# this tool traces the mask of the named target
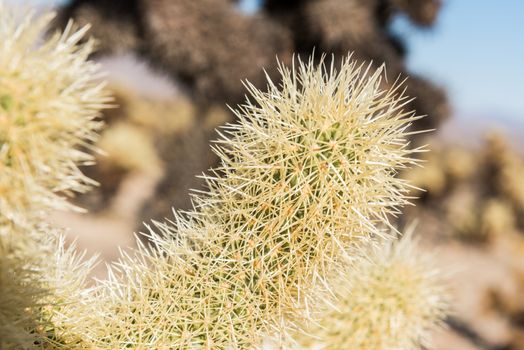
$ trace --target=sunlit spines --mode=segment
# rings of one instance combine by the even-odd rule
[[[418,117],[401,109],[407,101],[398,87],[389,92],[381,89],[382,70],[370,73],[347,57],[337,73],[334,67],[316,66],[313,62],[301,63],[292,70],[282,67],[282,85],[278,87],[270,81],[268,93],[249,86],[252,101],[241,107],[237,114],[239,122],[224,129],[215,150],[223,162],[216,177],[206,177],[209,193],[195,198],[196,205],[208,220],[221,225],[228,236],[221,245],[230,246],[234,236],[238,242],[248,242],[236,251],[247,261],[256,259],[261,270],[268,269],[264,285],[272,286],[280,292],[273,293],[273,297],[283,298],[274,304],[289,307],[297,302],[299,292],[310,279],[326,270],[344,248],[381,233],[376,230],[377,225],[388,225],[388,216],[396,213],[399,207],[407,203],[407,184],[395,176],[398,170],[415,162],[410,157],[415,150],[410,149],[406,138],[410,123]],[[272,270],[276,267],[285,273],[279,274]]]
[[[248,85],[252,100],[237,111],[238,123],[224,127],[215,150],[221,159],[221,166],[204,178],[209,189],[194,196],[195,209],[182,215],[176,214],[174,223],[156,224],[151,233],[158,251],[142,248],[134,254],[125,255],[100,293],[97,321],[104,320],[91,328],[97,346],[109,349],[127,346],[160,347],[167,343],[208,348],[258,348],[264,335],[284,334],[308,317],[312,288],[323,279],[348,248],[365,244],[373,237],[384,235],[376,226],[388,225],[388,216],[397,212],[398,208],[407,203],[407,184],[395,176],[398,170],[414,162],[407,138],[411,122],[419,117],[402,109],[407,100],[398,87],[390,91],[381,90],[382,69],[371,73],[348,57],[337,72],[333,67],[300,62],[291,69],[281,66],[282,84],[278,87],[270,81],[268,93]],[[194,310],[189,318],[187,310]]]
[[[100,109],[107,105],[109,98],[100,79],[99,65],[86,60],[93,47],[93,42],[77,45],[87,28],[75,31],[71,25],[62,33],[57,33],[49,38],[42,40],[42,35],[53,15],[36,16],[32,13],[13,10],[4,4],[0,4],[2,20],[0,24],[0,115],[0,167],[2,174],[0,185],[2,196],[0,203],[0,221],[8,220],[19,224],[27,220],[29,212],[37,214],[40,210],[50,208],[71,207],[63,197],[72,191],[83,192],[94,183],[80,172],[77,166],[89,162],[93,159],[85,150],[91,148],[101,124],[96,118]]]
[[[318,317],[317,324],[307,331],[307,335],[302,335],[301,342],[305,348],[333,350],[340,349],[371,350],[417,350],[421,346],[429,347],[430,333],[443,324],[443,320],[448,311],[448,293],[445,287],[445,274],[437,268],[433,256],[421,251],[419,246],[412,238],[410,234],[398,241],[383,242],[378,246],[374,245],[356,254],[351,254],[351,260],[332,277],[330,294],[320,294],[319,304],[324,303],[324,309]]]
[[[99,290],[92,300],[92,312],[84,315],[83,323],[87,328],[86,336],[94,348],[101,349],[154,347],[153,348],[221,349],[238,348],[247,349],[256,348],[264,324],[261,320],[262,315],[248,289],[242,287],[241,276],[235,276],[228,268],[229,262],[221,259],[210,259],[203,253],[204,249],[217,252],[218,248],[209,247],[202,241],[188,241],[184,239],[168,239],[157,236],[150,236],[157,244],[156,249],[152,250],[140,244],[138,251],[124,255],[120,263],[111,268],[109,280],[102,283],[103,289]]]
[[[40,280],[47,290],[47,294],[39,299],[39,303],[43,306],[39,309],[41,322],[37,330],[38,339],[36,343],[46,349],[59,350],[91,349],[90,344],[84,339],[85,329],[83,322],[84,316],[93,312],[89,296],[93,288],[88,286],[89,275],[97,262],[98,256],[96,255],[87,258],[85,252],[78,251],[76,243],[66,243],[63,231],[49,227],[45,227],[41,256],[47,256],[48,260],[40,260],[38,267],[40,274]]]
[[[96,120],[99,109],[107,105],[109,99],[103,83],[99,82],[100,75],[98,66],[86,60],[94,43],[78,44],[86,29],[75,31],[71,24],[63,33],[44,38],[44,32],[53,15],[48,13],[38,15],[15,6],[10,7],[0,0],[0,270],[2,274],[0,284],[0,349],[71,348],[58,339],[59,324],[57,314],[76,302],[85,266],[74,259],[65,259],[55,252],[60,242],[60,234],[46,224],[50,209],[73,208],[64,198],[74,192],[83,192],[94,183],[83,175],[78,167],[91,161],[88,151],[92,146],[101,123]]]
[[[38,308],[41,299],[47,296],[49,292],[40,278],[40,273],[32,268],[32,265],[38,262],[38,248],[30,242],[16,234],[8,233],[1,233],[0,238],[0,349],[31,349],[37,337],[26,330],[35,329],[40,325]]]

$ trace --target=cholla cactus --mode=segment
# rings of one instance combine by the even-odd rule
[[[490,237],[494,237],[506,234],[510,235],[515,229],[517,219],[515,216],[514,210],[508,202],[502,199],[493,199],[493,198],[485,201],[480,209],[479,229],[483,235]]]
[[[510,147],[504,135],[496,132],[491,132],[487,137],[487,143],[485,153],[485,163],[488,179],[490,186],[489,190],[509,199],[513,207],[519,212],[524,212],[524,182],[521,175],[524,170],[524,162],[521,156]]]
[[[75,315],[85,313],[87,308],[85,295],[90,292],[86,287],[86,279],[96,260],[96,256],[86,260],[83,255],[76,252],[75,244],[65,249],[63,231],[44,225],[31,233],[34,240],[28,239],[17,234],[9,234],[0,236],[0,298],[0,349],[71,349],[76,345],[82,343],[82,325],[78,324]]]
[[[326,305],[320,316],[320,321],[302,337],[301,342],[308,348],[332,350],[345,349],[372,350],[413,350],[420,349],[420,345],[428,346],[430,332],[441,324],[446,313],[448,304],[445,298],[446,292],[443,287],[444,275],[435,267],[431,256],[422,254],[411,235],[407,235],[397,242],[385,242],[378,246],[374,246],[352,256],[352,261],[345,264],[345,273],[338,273],[330,283],[333,287],[331,300],[326,303],[324,293],[318,303]]]
[[[74,32],[71,25],[61,34],[57,34],[40,44],[41,36],[52,16],[46,15],[36,18],[30,14],[18,14],[0,3],[0,171],[2,175],[0,179],[0,224],[4,226],[7,221],[20,225],[28,222],[28,215],[40,215],[41,210],[70,207],[63,195],[73,191],[82,192],[94,183],[80,173],[77,166],[91,161],[91,156],[80,148],[90,147],[100,125],[94,118],[108,100],[99,79],[98,66],[85,60],[94,45],[90,42],[81,46],[76,45],[87,28]]]
[[[35,255],[39,253],[36,247],[28,245],[16,235],[1,235],[0,237],[0,349],[29,349],[35,340],[35,335],[26,330],[35,330],[38,325],[39,313],[35,306],[39,305],[39,300],[47,295],[48,291],[40,281],[40,274],[29,267],[36,262]]]
[[[88,296],[92,288],[86,288],[88,277],[98,259],[96,255],[86,260],[85,253],[79,253],[74,243],[66,247],[64,236],[62,231],[48,227],[45,232],[48,236],[42,248],[46,251],[38,253],[49,258],[45,261],[39,261],[38,269],[42,276],[40,278],[47,289],[45,295],[38,300],[40,306],[39,311],[39,324],[35,330],[31,329],[37,337],[34,343],[46,349],[60,350],[86,349],[85,342],[83,338],[84,326],[77,316],[91,312]]]
[[[413,162],[406,138],[408,125],[418,117],[401,110],[407,100],[398,90],[384,91],[380,89],[382,68],[370,75],[347,57],[337,73],[334,67],[315,66],[312,61],[299,64],[291,70],[281,66],[282,82],[280,89],[270,81],[267,94],[248,84],[253,99],[237,111],[238,123],[224,128],[215,150],[223,164],[215,171],[222,176],[207,176],[208,192],[195,196],[195,210],[176,217],[176,223],[156,224],[162,235],[150,234],[158,247],[155,252],[142,247],[135,256],[126,256],[113,270],[104,290],[95,298],[99,301],[99,313],[88,315],[85,323],[95,347],[109,349],[130,347],[141,348],[257,348],[263,334],[283,333],[307,316],[311,288],[322,279],[348,247],[366,242],[370,237],[382,234],[375,227],[386,224],[388,214],[395,214],[398,207],[406,203],[407,184],[395,177],[397,170]]]
[[[300,328],[304,320],[310,318],[315,287],[326,283],[348,249],[368,245],[371,239],[385,234],[380,230],[407,200],[407,184],[395,176],[399,170],[413,163],[407,138],[409,125],[419,117],[401,110],[408,101],[396,86],[388,91],[381,90],[382,68],[372,73],[346,58],[339,69],[300,62],[296,69],[281,67],[282,81],[280,89],[270,80],[267,93],[247,84],[253,100],[237,110],[238,124],[226,126],[215,150],[222,162],[212,176],[205,176],[209,191],[195,197],[195,209],[175,216],[175,223],[156,224],[150,235],[156,246],[154,250],[141,245],[135,255],[126,255],[110,272],[110,277],[94,294],[82,288],[91,262],[83,264],[73,248],[65,251],[61,238],[41,223],[46,209],[69,206],[61,194],[85,189],[91,182],[78,171],[77,165],[91,160],[86,153],[73,150],[78,146],[89,146],[99,125],[94,119],[97,111],[107,101],[101,85],[95,85],[96,67],[85,62],[91,44],[76,46],[82,33],[57,35],[41,45],[36,40],[48,17],[35,20],[18,18],[2,8],[2,42],[0,49],[1,143],[2,191],[6,193],[0,204],[0,247],[13,252],[11,261],[0,255],[0,278],[14,281],[13,286],[24,289],[18,294],[0,292],[0,306],[6,307],[0,327],[1,346],[15,348],[91,348],[102,349],[129,348],[204,348],[209,349],[258,348],[264,335],[285,337]],[[15,264],[27,255],[33,258],[26,267]],[[28,314],[9,313],[13,305]],[[12,244],[17,234],[23,243]],[[351,291],[359,292],[357,283]]]
[[[58,318],[66,293],[70,304],[75,301],[76,293],[67,293],[80,284],[87,268],[74,259],[70,265],[60,264],[65,259],[55,255],[60,236],[45,224],[45,216],[51,208],[71,208],[63,196],[68,194],[85,191],[93,182],[81,174],[77,166],[92,159],[83,149],[89,148],[101,123],[94,121],[99,109],[109,101],[102,85],[98,83],[99,74],[97,66],[85,61],[92,47],[92,42],[82,46],[77,45],[85,30],[74,32],[71,26],[63,33],[42,41],[43,32],[52,15],[36,17],[31,13],[13,11],[0,2],[0,294],[0,349],[27,349],[60,343],[56,340],[58,328],[52,323]],[[60,280],[69,271],[68,277],[75,276],[76,280]]]

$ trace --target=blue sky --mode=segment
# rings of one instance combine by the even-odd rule
[[[524,0],[444,0],[444,6],[436,26],[428,31],[422,31],[411,26],[407,20],[400,18],[394,24],[394,30],[403,35],[407,42],[410,52],[408,56],[408,67],[413,71],[428,77],[447,88],[456,115],[465,118],[481,116],[499,119],[508,122],[524,122],[524,36]],[[259,0],[243,0],[243,8],[247,11],[253,11],[257,8]],[[67,0],[30,0],[25,2],[43,4],[66,2]]]
[[[396,22],[394,28],[406,38],[409,46],[408,65],[411,70],[429,77],[447,88],[457,115],[463,117],[474,117],[478,115],[486,117],[493,117],[508,121],[524,123],[524,1],[520,0],[447,0],[435,27],[429,31],[417,31],[405,21],[401,19]]]

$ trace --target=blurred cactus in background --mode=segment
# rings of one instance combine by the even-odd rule
[[[401,40],[391,32],[390,24],[394,16],[405,13],[419,27],[430,27],[435,21],[440,9],[440,0],[403,1],[399,0],[350,1],[332,0],[267,0],[263,2],[261,11],[251,16],[240,13],[235,7],[234,1],[218,0],[177,1],[155,0],[114,1],[108,2],[97,0],[77,0],[64,7],[55,25],[63,26],[71,16],[79,21],[96,23],[91,33],[101,41],[101,55],[128,50],[137,52],[156,67],[161,68],[178,81],[187,85],[196,101],[201,103],[224,102],[235,104],[243,100],[243,88],[239,81],[246,78],[259,88],[264,88],[261,68],[265,68],[271,76],[275,76],[274,56],[278,55],[283,62],[288,62],[293,52],[309,57],[314,47],[320,53],[334,53],[339,57],[355,51],[357,57],[365,61],[373,60],[377,66],[384,62],[388,65],[388,80],[392,82],[400,75],[408,76],[404,62],[405,48]],[[431,116],[422,121],[424,129],[433,127],[447,117],[448,109],[444,91],[421,78],[413,77],[407,93],[416,98],[410,107],[422,114]]]
[[[52,17],[48,14],[36,17],[32,12],[15,11],[0,1],[0,239],[0,349],[27,349],[56,344],[61,327],[54,323],[75,296],[73,292],[87,274],[90,263],[77,263],[73,252],[62,247],[62,253],[56,253],[63,244],[58,233],[47,225],[47,217],[52,209],[68,209],[75,208],[64,199],[73,193],[85,191],[94,183],[79,171],[78,166],[90,162],[93,157],[86,152],[91,148],[101,124],[96,119],[99,110],[109,101],[101,83],[97,64],[85,61],[92,49],[92,41],[80,46],[78,42],[88,29],[75,31],[70,24],[62,34],[57,33],[42,42],[42,35]],[[71,261],[70,267],[60,262]]]
[[[421,211],[428,211],[433,216],[437,216],[442,223],[448,226],[443,231],[470,242],[487,243],[499,235],[517,231],[524,232],[524,222],[520,219],[524,210],[523,202],[524,182],[522,175],[524,168],[524,157],[510,147],[502,134],[492,132],[487,136],[483,145],[479,146],[480,150],[465,146],[441,145],[433,141],[436,149],[421,158],[427,166],[417,168],[404,173],[403,177],[416,187],[424,190],[424,192],[415,191],[416,195],[420,194],[417,207],[413,208],[413,217],[418,217]]]
[[[187,192],[191,189],[202,188],[201,180],[194,176],[216,164],[216,159],[212,156],[208,142],[215,134],[214,128],[232,120],[231,114],[223,107],[216,105],[201,109],[194,105],[190,100],[181,95],[171,99],[145,96],[121,85],[113,84],[109,86],[115,99],[116,107],[103,111],[102,118],[106,124],[97,146],[103,153],[96,156],[96,165],[80,168],[87,175],[101,184],[87,194],[76,197],[74,202],[92,212],[107,213],[113,209],[127,180],[138,173],[155,178],[166,176],[169,180],[163,181],[158,185],[157,194],[148,197],[145,205],[140,205],[140,217],[132,219],[140,223],[141,230],[143,220],[162,220],[172,214],[172,207],[179,209],[188,209],[191,205]]]
[[[241,80],[245,79],[261,90],[266,89],[263,69],[274,80],[278,78],[275,56],[285,63],[289,63],[294,53],[305,59],[315,50],[317,63],[322,53],[343,57],[349,52],[354,52],[354,58],[364,62],[372,62],[376,70],[384,61],[387,65],[387,79],[382,79],[385,89],[399,78],[410,76],[406,94],[415,98],[405,107],[427,117],[414,121],[414,130],[433,129],[447,117],[449,110],[444,90],[422,78],[409,74],[405,63],[406,49],[404,43],[390,28],[394,17],[405,14],[419,27],[428,28],[434,24],[440,9],[440,0],[403,1],[399,0],[301,0],[263,1],[259,10],[250,16],[237,9],[237,1],[219,0],[136,0],[130,1],[74,0],[62,8],[54,25],[62,28],[71,16],[80,23],[95,23],[90,33],[100,41],[98,55],[107,55],[132,51],[158,71],[166,73],[196,105],[194,125],[184,133],[179,133],[176,137],[164,138],[157,149],[162,159],[174,152],[170,160],[177,161],[177,167],[164,165],[164,174],[154,193],[155,200],[148,202],[136,224],[152,218],[163,220],[169,213],[165,205],[154,205],[159,202],[170,203],[177,209],[191,209],[190,199],[186,194],[189,189],[203,189],[203,183],[196,181],[193,176],[217,165],[218,160],[206,146],[216,135],[212,128],[201,128],[200,121],[207,118],[208,109],[226,104],[234,105],[243,102],[245,92]],[[114,180],[111,176],[122,170],[104,169],[109,174],[106,182],[110,183]],[[181,168],[192,169],[184,173]]]
[[[81,0],[72,2],[63,9],[56,24],[62,27],[72,16],[76,20],[95,23],[92,34],[101,42],[100,54],[114,53],[122,48],[131,49],[152,63],[153,67],[162,69],[188,87],[191,95],[200,103],[208,104],[213,102],[237,104],[244,100],[244,88],[240,80],[247,79],[258,84],[265,82],[262,67],[276,73],[275,56],[283,58],[292,54],[291,43],[285,30],[276,23],[266,18],[252,18],[241,13],[226,0],[194,0],[170,1],[162,0],[140,1],[89,1]]]
[[[70,3],[67,7],[63,8],[58,14],[54,20],[54,26],[58,25],[65,27],[71,18],[75,18],[75,23],[83,27],[87,25],[90,27],[90,35],[98,39],[103,38],[97,46],[96,53],[100,54],[115,53],[120,53],[128,50],[137,48],[141,34],[141,29],[137,26],[140,20],[139,11],[139,2],[136,0],[114,0],[110,1],[100,0],[78,0]]]
[[[500,132],[490,132],[482,143],[475,145],[456,144],[431,138],[432,152],[423,155],[421,162],[426,166],[405,172],[402,176],[415,186],[426,191],[413,190],[413,195],[421,197],[415,201],[416,206],[406,208],[401,220],[408,221],[418,218],[425,222],[423,235],[453,251],[457,259],[467,266],[466,271],[456,281],[466,281],[454,292],[461,297],[456,298],[456,306],[469,305],[460,309],[461,317],[473,326],[462,335],[473,343],[485,343],[487,348],[502,348],[519,349],[522,343],[524,328],[521,318],[524,313],[524,300],[522,292],[524,285],[524,235],[523,208],[519,195],[524,187],[524,156],[518,146],[512,146],[508,137]],[[459,333],[465,328],[461,325],[457,328]],[[478,302],[471,302],[471,298],[477,298]],[[490,328],[497,330],[489,333]]]

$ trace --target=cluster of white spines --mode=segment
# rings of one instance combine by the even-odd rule
[[[37,16],[32,12],[10,8],[0,1],[0,349],[71,348],[60,338],[71,325],[61,321],[67,308],[76,308],[91,261],[81,264],[73,248],[65,250],[60,231],[49,227],[46,221],[50,210],[72,208],[65,197],[73,192],[85,192],[94,182],[80,172],[78,167],[91,161],[91,156],[87,151],[95,140],[101,124],[96,118],[109,99],[100,78],[98,66],[86,60],[94,43],[78,44],[87,28],[75,32],[70,25],[63,33],[44,38],[44,32],[53,15],[47,14]]]
[[[96,136],[101,123],[95,119],[99,110],[107,104],[108,98],[100,79],[99,66],[86,60],[94,45],[91,41],[83,45],[77,45],[87,28],[75,32],[71,25],[61,34],[57,33],[42,42],[42,35],[52,16],[46,15],[36,17],[31,13],[19,13],[0,3],[2,18],[0,25],[0,143],[0,164],[1,170],[0,187],[2,194],[0,201],[0,221],[9,220],[21,225],[28,220],[27,215],[51,208],[71,208],[63,196],[73,191],[84,193],[94,182],[81,173],[77,166],[90,162],[93,157],[83,149],[89,149]]]
[[[204,176],[209,190],[194,196],[195,210],[175,216],[175,222],[156,225],[151,234],[157,250],[139,249],[134,256],[125,256],[97,297],[101,302],[100,314],[106,320],[93,329],[96,346],[107,348],[134,346],[162,346],[207,348],[257,348],[265,335],[285,337],[300,329],[303,322],[312,316],[313,290],[322,284],[350,247],[366,245],[380,236],[388,236],[377,227],[388,225],[388,216],[406,203],[407,184],[396,177],[397,170],[413,163],[407,139],[411,122],[419,117],[401,111],[406,99],[397,88],[389,91],[381,90],[382,69],[370,74],[347,57],[343,62],[339,71],[309,62],[292,69],[281,67],[282,81],[280,88],[270,82],[266,93],[249,86],[252,100],[237,111],[238,123],[224,127],[215,150],[221,160],[221,166],[214,172],[217,176]]]
[[[298,343],[302,345],[302,349],[323,349],[328,350],[347,349],[370,350],[417,350],[422,345],[428,347],[431,333],[442,323],[448,308],[446,297],[447,293],[443,286],[444,276],[435,266],[432,255],[421,252],[419,244],[408,234],[399,241],[383,241],[378,245],[372,245],[353,252],[350,260],[342,263],[330,279],[330,293],[320,293],[316,303],[321,311],[314,317],[315,321],[306,332],[300,335]]]

